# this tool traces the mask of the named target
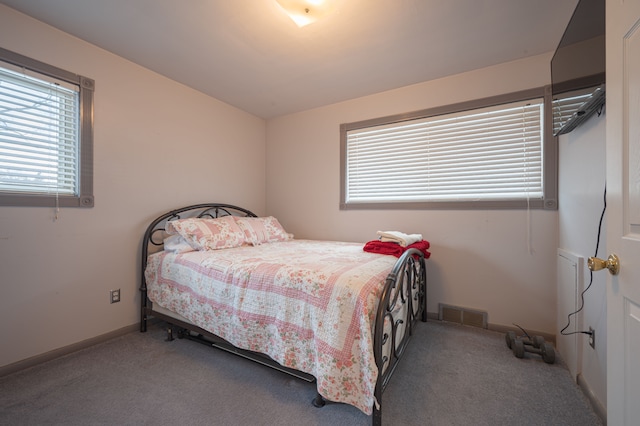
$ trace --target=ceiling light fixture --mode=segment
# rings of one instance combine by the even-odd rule
[[[296,24],[301,27],[308,25],[327,15],[333,11],[338,0],[276,0],[276,1]]]

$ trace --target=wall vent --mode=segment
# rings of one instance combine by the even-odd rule
[[[482,328],[488,328],[488,316],[487,312],[455,306],[447,305],[440,303],[439,308],[438,320]]]

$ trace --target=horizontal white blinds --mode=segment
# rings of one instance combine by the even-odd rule
[[[0,65],[0,191],[12,193],[39,193],[68,195],[77,195],[78,146],[79,94],[78,88],[72,88],[66,83],[51,81],[51,78],[39,79],[4,68]]]
[[[567,122],[591,96],[591,92],[576,92],[572,95],[552,100],[553,122],[553,132],[555,136],[557,134]]]
[[[543,117],[543,99],[536,100],[388,124],[348,131],[346,142],[346,203],[492,200],[543,199],[542,141]]]

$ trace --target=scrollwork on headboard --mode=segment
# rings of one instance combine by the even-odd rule
[[[250,211],[239,207],[225,204],[199,204],[170,211],[166,213],[154,220],[147,230],[148,236],[145,233],[145,240],[142,245],[147,245],[147,257],[149,253],[148,248],[149,244],[156,246],[163,246],[164,238],[166,237],[165,228],[167,222],[184,218],[210,218],[214,219],[219,217],[232,215],[250,217],[256,217],[256,215]],[[153,240],[157,233],[161,233],[163,237]]]
[[[141,285],[140,289],[143,293],[143,300],[146,299],[146,285],[144,273],[151,248],[155,247],[155,251],[164,244],[165,230],[165,226],[168,221],[191,217],[202,218],[216,218],[229,215],[248,217],[258,217],[251,211],[234,205],[217,203],[200,204],[187,206],[169,211],[159,216],[150,223],[145,232],[142,243],[141,274]],[[162,236],[160,238],[158,232]]]

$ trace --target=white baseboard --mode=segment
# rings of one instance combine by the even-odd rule
[[[604,407],[591,390],[588,384],[580,372],[577,376],[577,383],[580,388],[591,404],[596,414],[602,421],[604,426],[606,426],[607,422],[607,414],[606,407]]]

